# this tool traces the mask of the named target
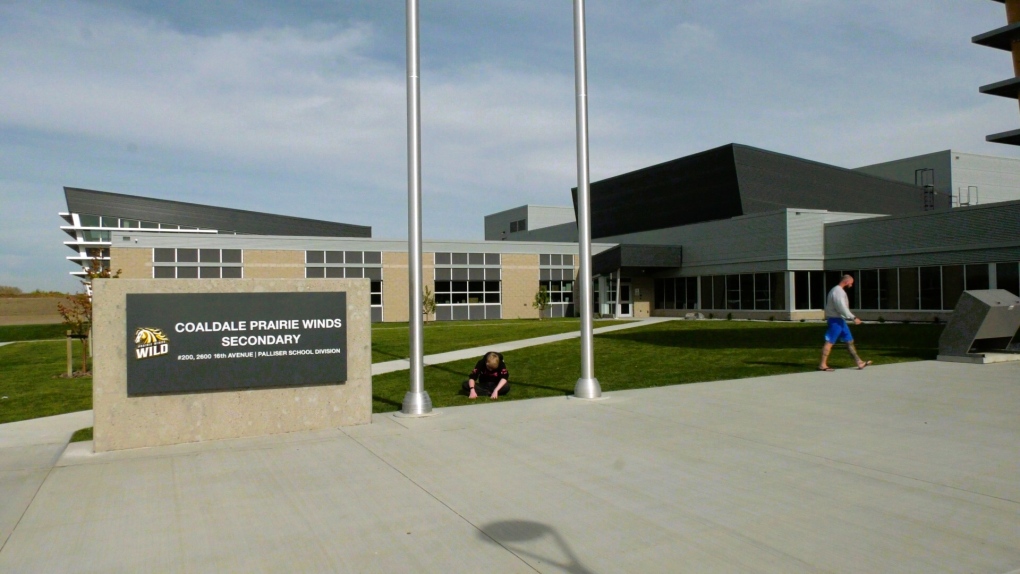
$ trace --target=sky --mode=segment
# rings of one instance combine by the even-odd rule
[[[63,185],[371,226],[376,238],[407,238],[407,211],[405,2],[390,0],[174,0],[0,1],[0,284],[28,290],[77,290],[58,213],[66,210]],[[970,37],[1006,24],[1003,4],[986,0],[666,0],[586,0],[591,177],[593,181],[730,143],[740,143],[849,168],[946,149],[1020,158],[1020,148],[986,143],[985,135],[1019,127],[1017,103],[978,93],[978,87],[1013,76],[1009,53],[973,45]],[[570,205],[570,188],[577,185],[572,4],[565,0],[420,0],[422,131],[423,234],[426,239],[483,239],[483,215],[526,204]]]

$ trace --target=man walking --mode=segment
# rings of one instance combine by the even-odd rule
[[[849,311],[848,297],[844,289],[853,286],[854,280],[851,275],[844,275],[838,285],[834,286],[827,295],[825,307],[825,313],[827,324],[827,329],[821,355],[821,360],[818,370],[830,372],[836,370],[828,366],[827,361],[833,345],[841,339],[846,343],[847,347],[859,370],[871,365],[873,361],[863,361],[859,356],[855,348],[852,335],[847,324],[847,320],[852,320],[856,326],[862,322]]]

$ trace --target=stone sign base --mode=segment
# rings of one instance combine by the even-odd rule
[[[941,354],[936,357],[940,361],[976,364],[985,364],[1007,362],[1020,362],[1020,353],[1000,353],[988,352],[986,353],[972,353],[965,355],[947,355]]]
[[[93,285],[94,322],[93,326],[94,368],[93,389],[94,435],[93,444],[96,452],[331,428],[369,423],[371,418],[371,362],[370,281],[366,279],[211,279],[195,280],[99,279]],[[129,397],[127,391],[127,361],[133,359],[133,349],[128,348],[126,305],[127,293],[202,293],[335,292],[346,291],[347,377],[344,383],[251,390],[238,390]]]

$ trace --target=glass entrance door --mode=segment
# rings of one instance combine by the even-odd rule
[[[621,280],[620,289],[620,316],[627,317],[633,316],[631,289],[630,283]]]
[[[633,305],[630,280],[625,278],[619,278],[620,304],[618,310],[617,305],[617,277],[615,273],[607,276],[600,276],[593,280],[594,307],[596,312],[603,316],[612,316],[629,317],[633,316]],[[599,294],[604,292],[604,301]]]

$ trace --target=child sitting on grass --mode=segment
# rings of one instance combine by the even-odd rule
[[[468,380],[463,383],[463,390],[467,392],[470,399],[474,399],[478,396],[477,392],[481,391],[489,395],[494,400],[501,396],[508,394],[510,390],[509,374],[501,354],[494,352],[488,352],[478,361],[469,376]]]

